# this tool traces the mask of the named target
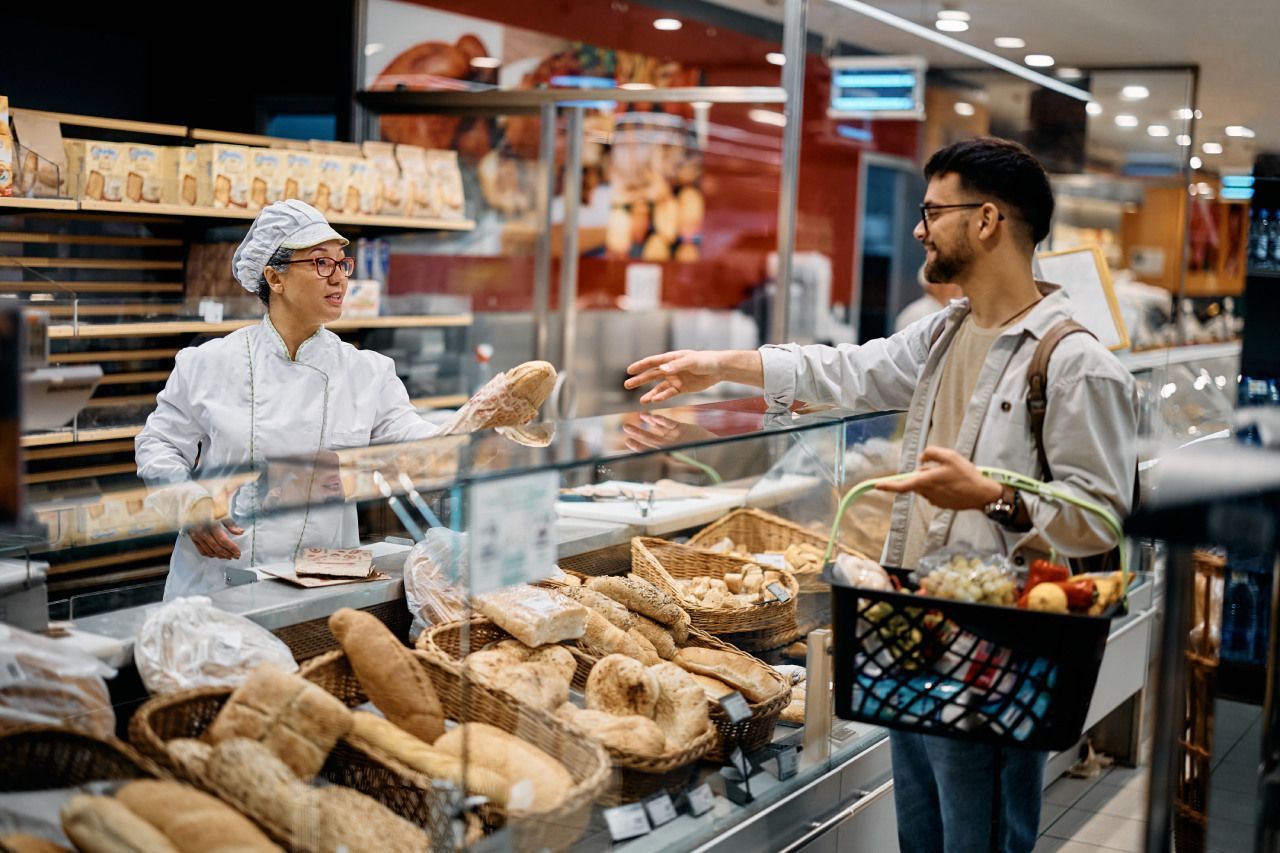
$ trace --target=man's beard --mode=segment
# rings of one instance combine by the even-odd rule
[[[940,284],[955,283],[968,273],[974,261],[974,253],[971,245],[966,237],[963,243],[948,254],[935,244],[934,259],[925,262],[924,278],[931,283]]]

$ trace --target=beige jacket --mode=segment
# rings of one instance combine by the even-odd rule
[[[821,346],[778,345],[762,347],[766,396],[772,405],[786,406],[796,399],[833,404],[856,412],[907,411],[900,469],[913,471],[927,435],[940,380],[943,356],[970,306],[960,298],[945,311],[917,321],[895,335],[861,345]],[[1134,380],[1117,359],[1092,337],[1083,334],[1065,337],[1053,354],[1049,367],[1044,441],[1055,485],[1124,517],[1129,509],[1134,486],[1138,409]],[[1038,283],[1046,297],[1020,321],[1001,334],[993,344],[963,422],[955,450],[978,464],[1007,469],[1042,479],[1026,406],[1028,367],[1039,339],[1055,324],[1071,315],[1070,297],[1057,286]],[[977,510],[937,512],[929,529],[925,553],[951,543],[1008,554],[1020,565],[1052,548],[1067,558],[1103,553],[1118,544],[1113,534],[1098,517],[1079,508],[1024,494],[1034,528],[1028,535],[1009,532]],[[893,504],[890,532],[882,559],[886,565],[900,565],[914,495],[899,495]],[[939,323],[944,331],[931,350],[930,342]]]

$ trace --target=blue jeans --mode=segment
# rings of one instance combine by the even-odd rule
[[[894,730],[890,735],[900,853],[1032,853],[1038,834],[1046,753],[1011,747],[996,747]],[[1001,769],[999,780],[999,847],[992,847],[993,799],[997,794],[995,772],[997,753]]]

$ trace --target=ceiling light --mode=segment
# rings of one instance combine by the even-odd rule
[[[969,13],[961,10],[949,9],[942,9],[937,14],[938,20],[949,20],[967,22],[972,19]]]
[[[1095,101],[1091,101],[1086,104],[1086,112],[1090,115],[1097,116],[1102,114],[1104,110],[1101,104]]]
[[[1030,54],[1024,57],[1024,62],[1028,65],[1034,67],[1048,67],[1053,66],[1055,61],[1052,56],[1044,54]]]
[[[1128,85],[1121,88],[1120,97],[1125,100],[1133,101],[1146,99],[1150,96],[1150,92],[1147,87],[1140,85]]]
[[[676,31],[682,28],[683,24],[680,20],[673,18],[658,18],[653,23],[653,28],[663,31]]]
[[[1202,146],[1202,153],[1210,155],[1217,155],[1223,153],[1223,147],[1221,143],[1215,142],[1205,142]]]
[[[1190,136],[1186,134],[1180,134],[1176,136],[1175,141],[1178,146],[1184,147],[1188,147],[1192,144],[1192,140]]]
[[[1090,94],[1082,89],[1059,80],[1046,74],[1036,72],[1008,59],[936,31],[930,28],[884,10],[864,0],[828,0],[832,4],[848,10],[984,63],[1040,86],[1082,101],[1091,100]]]
[[[1185,107],[1172,111],[1171,116],[1174,118],[1181,120],[1190,120],[1194,117],[1194,113],[1192,109],[1188,107]]]
[[[1196,120],[1200,120],[1203,118],[1203,114],[1201,110],[1198,109],[1194,111],[1194,117]]]
[[[969,29],[969,25],[966,21],[946,19],[938,19],[935,23],[935,28],[944,32],[964,32]]]
[[[994,39],[994,43],[997,47],[1005,49],[1023,49],[1026,45],[1024,40],[1018,37],[1002,36]]]
[[[1148,136],[1159,138],[1167,137],[1170,135],[1170,131],[1168,127],[1164,125],[1150,125],[1147,129]]]
[[[1057,70],[1056,74],[1059,79],[1072,81],[1082,79],[1085,75],[1081,69],[1073,67],[1064,67]]]
[[[1194,156],[1190,158],[1189,164],[1191,168],[1197,170],[1203,167],[1203,161],[1198,156]]]
[[[475,68],[488,69],[498,68],[501,64],[501,60],[495,57],[485,56],[479,56],[470,60],[470,65]]]
[[[954,104],[954,110],[957,115],[968,117],[975,114],[975,107],[970,102],[960,101]]]
[[[766,54],[766,61],[771,64],[779,66],[785,65],[786,59],[785,54],[778,52],[770,52]]]
[[[1226,135],[1231,137],[1246,138],[1254,138],[1256,135],[1252,129],[1244,126],[1226,126],[1225,131]]]
[[[1138,126],[1139,122],[1138,118],[1131,114],[1118,114],[1114,120],[1116,126],[1124,128],[1133,128]]]
[[[747,113],[750,119],[759,123],[780,127],[786,127],[786,117],[783,113],[771,110],[763,109],[752,109]]]

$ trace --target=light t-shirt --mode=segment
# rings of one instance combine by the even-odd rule
[[[971,314],[963,320],[944,356],[940,381],[925,446],[955,447],[966,412],[992,344],[1008,326],[982,328],[975,325]],[[908,525],[903,563],[905,568],[915,568],[922,556],[929,526],[937,509],[917,494],[913,500]]]

